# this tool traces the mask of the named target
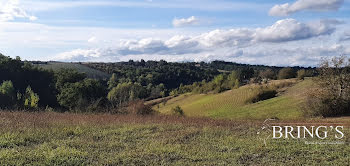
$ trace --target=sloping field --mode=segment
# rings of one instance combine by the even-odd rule
[[[306,145],[303,140],[267,140],[266,146],[256,133],[261,126],[262,121],[218,120],[207,118],[188,118],[165,116],[142,116],[100,114],[96,115],[42,112],[38,113],[22,112],[0,112],[0,165],[240,165],[244,166],[251,165],[349,165],[350,137],[349,132],[345,132],[345,144],[333,145],[329,144],[321,145]],[[330,121],[326,119],[320,120],[308,120],[304,122],[322,123]],[[343,125],[349,126],[349,120],[339,120],[332,121],[347,123]],[[311,138],[306,141],[320,141]]]
[[[217,118],[240,119],[264,119],[269,118],[290,119],[302,118],[302,114],[300,108],[304,99],[306,89],[312,85],[312,79],[308,79],[304,81],[288,80],[274,81],[269,84],[269,86],[274,85],[280,85],[281,87],[278,91],[282,91],[279,96],[268,100],[252,103],[247,102],[250,98],[254,97],[258,90],[259,85],[249,85],[245,86],[218,94],[187,94],[179,96],[168,101],[165,105],[163,104],[156,105],[154,108],[160,112],[166,114],[170,114],[172,108],[178,105],[184,110],[186,116],[203,116]],[[287,83],[294,84],[293,86],[282,87],[282,85]]]
[[[75,63],[54,62],[53,62],[49,62],[48,64],[41,64],[37,66],[44,68],[45,69],[46,69],[58,70],[62,68],[76,69],[79,72],[86,73],[87,77],[91,78],[100,79],[109,79],[111,75],[107,73],[94,69],[91,68],[81,64]]]

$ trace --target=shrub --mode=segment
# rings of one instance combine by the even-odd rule
[[[38,108],[38,104],[40,99],[38,95],[35,93],[33,91],[29,85],[26,90],[26,92],[24,96],[24,104],[25,108]]]
[[[276,97],[277,93],[278,92],[274,89],[265,87],[260,87],[256,93],[255,93],[253,97],[248,100],[247,102],[255,103],[261,101],[270,99]]]
[[[345,99],[332,96],[329,92],[325,91],[321,88],[317,88],[310,90],[307,95],[308,96],[306,102],[304,111],[304,115],[307,116],[317,116],[328,117],[344,115],[344,114],[349,113],[348,111],[350,107],[350,103],[348,99]]]
[[[177,94],[179,94],[177,89],[172,90],[169,94],[170,96],[174,96],[175,97],[179,95]]]
[[[146,93],[146,89],[142,86],[136,83],[120,83],[122,84],[118,84],[117,87],[112,88],[107,97],[109,101],[113,104],[113,107],[119,107],[124,106],[130,101],[131,101],[143,98],[147,95]]]
[[[118,81],[117,76],[114,72],[111,77],[107,83],[108,87],[108,89],[111,89],[117,86],[118,85]]]
[[[303,80],[306,76],[306,72],[303,68],[302,70],[297,71],[297,77],[299,80]]]
[[[150,107],[152,106],[145,105],[143,100],[138,100],[130,102],[129,103],[129,104],[127,108],[127,112],[132,114],[143,115],[150,115],[155,113],[155,111]]]
[[[179,106],[175,106],[177,107],[172,108],[172,110],[171,110],[174,115],[183,116],[184,116],[184,112],[182,108]]]
[[[3,107],[11,107],[14,103],[15,105],[16,100],[15,93],[15,89],[11,81],[4,81],[0,86],[0,108]]]
[[[284,68],[280,70],[278,74],[278,79],[284,79],[295,78],[296,76],[296,75],[295,71],[291,68]]]
[[[272,69],[267,69],[265,70],[260,72],[259,75],[262,79],[267,79],[265,80],[274,79],[276,78],[275,73]]]
[[[345,57],[336,57],[329,61],[326,60],[321,63],[319,70],[320,75],[316,78],[314,80],[317,86],[309,91],[307,95],[307,100],[305,108],[305,114],[310,116],[321,116],[326,117],[339,116],[343,115],[350,114],[350,63],[345,62]]]

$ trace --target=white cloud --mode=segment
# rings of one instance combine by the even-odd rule
[[[4,22],[5,21],[10,21],[15,19],[16,18],[25,18],[30,20],[33,21],[37,20],[37,17],[30,15],[22,8],[19,5],[19,0],[8,0],[5,2],[0,2],[0,21]]]
[[[109,55],[111,51],[112,50],[106,49],[76,49],[74,50],[69,52],[65,52],[57,55],[54,59],[55,60],[65,60],[70,59],[70,61],[98,61],[102,56],[105,60],[109,60],[107,58]],[[117,60],[115,56],[113,60]]]
[[[162,40],[168,39],[178,34],[186,36],[200,34],[201,30],[191,31],[193,30],[169,29],[133,29],[92,27],[88,27],[80,26],[82,27],[60,26],[50,26],[38,23],[24,22],[0,22],[0,49],[6,47],[20,48],[18,46],[26,46],[34,48],[43,48],[57,50],[61,48],[82,48],[88,46],[101,47],[110,46],[114,46],[122,41],[133,39],[135,40],[139,40],[156,36]],[[90,42],[95,41],[92,43],[88,43],[90,38]]]
[[[259,41],[268,42],[278,42],[298,40],[310,38],[333,33],[335,29],[334,25],[339,24],[339,22],[331,20],[322,20],[317,22],[307,23],[301,23],[294,19],[286,19],[278,21],[275,24],[269,27],[265,28],[257,28],[256,33],[255,40]]]
[[[98,39],[94,36],[88,39],[89,44],[90,43],[95,43],[97,40]]]
[[[293,44],[288,42],[298,43],[299,40],[308,39],[325,36],[331,34],[335,31],[335,25],[340,22],[332,20],[325,20],[312,23],[302,23],[292,19],[284,19],[277,22],[271,26],[263,28],[250,29],[246,28],[241,28],[226,30],[216,30],[198,35],[194,36],[176,35],[168,39],[146,38],[138,40],[126,40],[116,45],[101,49],[89,49],[85,50],[81,49],[70,51],[57,55],[56,60],[75,61],[115,61],[133,59],[137,59],[156,60],[163,59],[171,61],[205,61],[218,59],[223,60],[230,60],[245,63],[258,63],[278,65],[295,64],[302,61],[306,63],[311,61],[310,57],[302,59],[301,55],[313,55],[317,56],[328,54],[328,52],[340,52],[340,47],[334,50],[318,49],[309,50],[309,48],[293,49],[294,48],[282,49],[280,47],[286,48]],[[275,59],[279,56],[284,57],[288,57],[289,60],[276,60],[276,62],[272,62],[266,58],[270,57]],[[276,44],[280,46],[275,48]]]
[[[192,16],[188,18],[183,18],[179,19],[175,18],[172,23],[174,27],[180,27],[191,26],[195,26],[200,24],[200,20],[194,16]]]
[[[254,38],[255,29],[254,31],[254,29],[238,28],[239,29],[221,30],[216,30],[206,33],[203,34],[196,38],[198,39],[198,40],[203,46],[208,47],[227,47],[242,46],[246,44],[251,42]]]
[[[276,5],[271,8],[269,12],[269,15],[274,16],[287,16],[294,13],[301,11],[335,11],[339,9],[343,4],[345,0],[297,0],[295,3],[291,4],[287,3],[279,5]]]
[[[240,49],[234,48],[229,48],[212,50],[196,53],[190,53],[174,55],[164,54],[133,54],[122,55],[118,54],[119,49],[104,48],[106,49],[79,49],[57,55],[55,60],[74,61],[106,62],[121,61],[127,61],[131,59],[136,60],[161,60],[161,59],[174,62],[191,61],[199,62],[202,61],[207,61],[205,62],[216,60],[233,61],[239,63],[258,64],[280,66],[317,66],[322,58],[343,55],[350,55],[350,49],[348,49],[350,45],[340,45],[334,44],[334,45],[308,46],[301,45],[296,47],[289,47],[285,42],[277,45],[271,45],[259,44]]]
[[[233,11],[252,10],[256,11],[258,10],[262,11],[272,5],[269,4],[262,4],[246,2],[230,2],[223,0],[218,0],[214,1],[210,0],[190,0],[192,1],[184,0],[174,0],[148,1],[127,1],[105,0],[76,0],[72,1],[46,0],[26,0],[22,2],[26,8],[32,11],[38,11],[57,10],[69,8],[88,7],[106,6],[121,7],[151,8],[174,9],[192,9],[210,11]]]
[[[339,39],[340,42],[350,41],[350,31],[346,32],[345,31]]]

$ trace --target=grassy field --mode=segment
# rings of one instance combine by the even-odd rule
[[[172,108],[178,105],[184,110],[186,116],[195,117],[201,116],[202,117],[222,118],[235,119],[265,119],[269,118],[290,119],[298,119],[303,118],[300,108],[305,96],[305,92],[312,84],[312,80],[308,79],[304,81],[298,81],[294,79],[289,80],[273,81],[267,86],[278,86],[280,93],[277,97],[255,103],[246,102],[254,96],[255,96],[259,86],[257,85],[248,85],[232,90],[217,94],[187,94],[176,97],[166,102],[166,104],[160,103],[153,108],[164,114],[170,114]]]
[[[267,86],[278,86],[279,96],[274,98],[254,103],[246,103],[250,98],[256,94],[257,85],[244,86],[237,89],[218,94],[194,95],[188,94],[170,98],[164,106],[161,99],[154,101],[156,109],[160,110],[160,114],[147,116],[100,114],[84,114],[41,112],[18,112],[0,111],[0,165],[155,165],[273,165],[350,165],[350,117],[324,119],[320,118],[308,119],[303,117],[299,108],[305,97],[305,91],[312,86],[312,79],[303,81],[289,80],[275,81]],[[323,125],[328,124],[333,125],[340,124],[345,127],[343,144],[306,144],[305,141],[338,141],[333,138],[322,140],[314,138],[300,139],[272,139],[262,140],[267,137],[265,132],[261,130],[265,118],[278,117],[274,123],[283,124],[289,124]],[[180,105],[185,111],[186,117],[167,115],[172,106]]]
[[[49,62],[48,64],[41,64],[37,66],[47,69],[58,70],[62,68],[66,68],[75,69],[79,72],[86,73],[87,77],[92,78],[99,79],[103,79],[107,80],[109,79],[111,75],[107,73],[94,69],[91,68],[81,64],[75,63],[54,62],[53,62]]]
[[[262,121],[240,120],[231,121],[227,120],[216,120],[204,118],[186,118],[166,116],[149,116],[145,117],[108,115],[107,114],[95,115],[45,113],[0,112],[0,165],[126,165],[350,165],[350,160],[349,132],[346,133],[347,140],[345,145],[307,145],[302,141],[292,140],[268,141],[266,146],[258,137],[256,133],[261,126]],[[350,124],[349,118],[341,119],[326,119],[312,120],[312,122],[342,122]]]

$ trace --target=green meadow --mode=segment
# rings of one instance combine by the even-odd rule
[[[186,116],[195,117],[206,117],[226,119],[252,119],[263,120],[268,118],[289,119],[298,119],[303,118],[302,108],[305,97],[305,91],[312,86],[312,79],[307,79],[303,81],[299,81],[294,79],[284,80],[273,81],[265,85],[247,85],[242,87],[221,93],[215,94],[184,94],[154,106],[153,108],[164,114],[171,114],[171,109],[178,105],[183,109]],[[255,103],[249,102],[252,97],[256,96],[258,90],[260,86],[277,87],[278,94],[277,97],[261,101]]]

